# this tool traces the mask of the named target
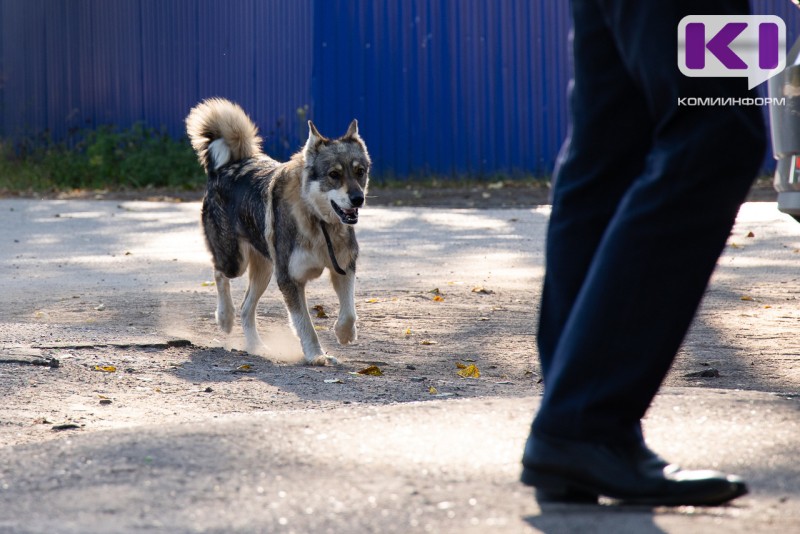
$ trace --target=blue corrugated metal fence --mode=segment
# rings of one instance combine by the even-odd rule
[[[567,127],[566,109],[568,2],[545,0],[400,0],[381,2],[366,0],[79,0],[0,0],[0,136],[13,139],[66,138],[71,131],[110,123],[125,127],[141,121],[182,136],[184,116],[197,101],[210,96],[223,96],[239,102],[259,124],[267,151],[282,159],[301,146],[306,134],[305,118],[312,118],[326,135],[341,135],[353,117],[358,118],[379,176],[400,178],[549,174]],[[799,15],[788,0],[754,1],[755,12],[780,14],[788,23],[790,42],[797,36]]]

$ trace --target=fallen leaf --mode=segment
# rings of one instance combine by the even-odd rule
[[[237,367],[234,371],[234,372],[247,373],[252,372],[252,365],[248,364],[244,364]]]
[[[438,394],[438,390],[435,387],[431,386],[429,388],[429,392],[431,395],[435,395]]]
[[[731,242],[729,245],[730,247],[735,249],[739,249],[743,248],[742,246],[737,244],[738,243]]]
[[[441,302],[445,300],[444,298],[439,295],[435,295],[432,300],[435,302]]]
[[[754,238],[755,236],[755,234],[751,231],[745,236],[748,238]]]
[[[326,379],[325,378],[324,383],[333,384],[341,384],[345,383],[341,380],[342,379],[336,378],[332,379]]]
[[[102,311],[106,309],[105,305],[101,303],[102,304],[100,304],[94,308],[97,311]]]
[[[483,294],[494,294],[494,291],[492,290],[487,289],[481,286],[477,286],[472,288],[472,292],[474,293]]]
[[[462,369],[466,369],[467,367],[467,365],[460,362],[456,362],[455,364],[457,368]]]
[[[419,343],[422,345],[437,345],[438,343],[437,341],[427,340],[423,340]]]
[[[479,378],[481,375],[476,365],[470,364],[471,365],[465,367],[456,373],[463,378]]]
[[[765,309],[769,309],[773,307],[770,305],[765,305],[764,307]]]
[[[55,431],[72,430],[76,430],[81,428],[79,424],[73,423],[63,423],[65,424],[60,424],[52,426],[52,430]]]
[[[409,326],[404,332],[404,335],[409,336],[412,334],[411,329]]]
[[[747,295],[743,295],[745,296],[740,297],[740,300],[745,301],[752,301],[754,300],[753,297]]]
[[[683,375],[686,377],[695,377],[712,378],[721,377],[719,372],[716,368],[710,367],[704,370],[690,373]]]
[[[215,286],[215,281],[203,281],[201,284],[202,287],[206,287]]]
[[[431,290],[428,292],[435,295],[441,295],[440,289],[439,288],[435,288]]]
[[[94,369],[97,371],[112,373],[117,371],[117,367],[109,365],[105,366],[102,366],[96,365]]]
[[[328,316],[324,309],[323,305],[316,305],[311,308],[316,311],[316,317],[319,318],[328,318]]]
[[[317,331],[326,331],[329,329],[325,326],[321,325],[314,325],[314,329]]]
[[[369,303],[375,303],[379,302],[379,299],[375,298],[370,298],[372,299],[368,299],[364,302]]]
[[[365,368],[358,371],[357,370],[357,374],[363,375],[374,376],[383,376],[383,373],[378,366],[372,365]]]

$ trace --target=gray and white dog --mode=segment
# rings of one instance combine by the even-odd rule
[[[339,301],[339,315],[334,328],[339,344],[348,344],[357,338],[354,292],[356,262],[359,251],[353,226],[358,222],[358,210],[364,205],[371,162],[364,142],[358,132],[357,121],[353,120],[344,136],[334,140],[322,136],[310,120],[306,145],[287,162],[281,163],[262,153],[257,128],[241,108],[230,101],[215,98],[204,101],[191,110],[186,120],[187,134],[209,178],[202,208],[202,223],[208,248],[212,254],[217,292],[216,322],[226,332],[231,332],[235,313],[230,290],[230,280],[249,272],[249,283],[241,309],[241,320],[249,353],[268,353],[256,329],[256,307],[274,272],[307,364],[322,365],[339,361],[322,349],[309,314],[305,293],[306,282],[319,277],[327,267]]]

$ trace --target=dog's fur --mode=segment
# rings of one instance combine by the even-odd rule
[[[202,208],[202,222],[207,244],[213,258],[217,291],[216,322],[226,333],[231,331],[235,313],[230,291],[230,280],[249,272],[249,284],[241,309],[241,320],[249,353],[268,353],[256,329],[256,306],[274,273],[307,363],[319,365],[338,361],[323,351],[310,318],[305,295],[305,283],[320,276],[327,266],[340,306],[335,332],[340,345],[350,343],[357,337],[354,289],[356,262],[359,250],[353,226],[358,220],[358,209],[364,204],[371,162],[365,144],[358,132],[357,121],[353,120],[344,136],[334,140],[322,136],[310,120],[306,145],[287,162],[281,163],[262,153],[256,127],[239,106],[223,99],[207,99],[192,109],[186,120],[187,131],[193,147],[208,176],[207,189]],[[331,237],[327,243],[323,227]]]

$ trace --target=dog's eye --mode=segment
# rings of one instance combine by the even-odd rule
[[[365,170],[363,167],[358,167],[355,172],[356,174],[359,178],[364,176],[366,171]]]
[[[329,172],[329,177],[330,177],[337,180],[341,178],[342,177],[342,173],[340,171],[336,170],[333,170]]]

